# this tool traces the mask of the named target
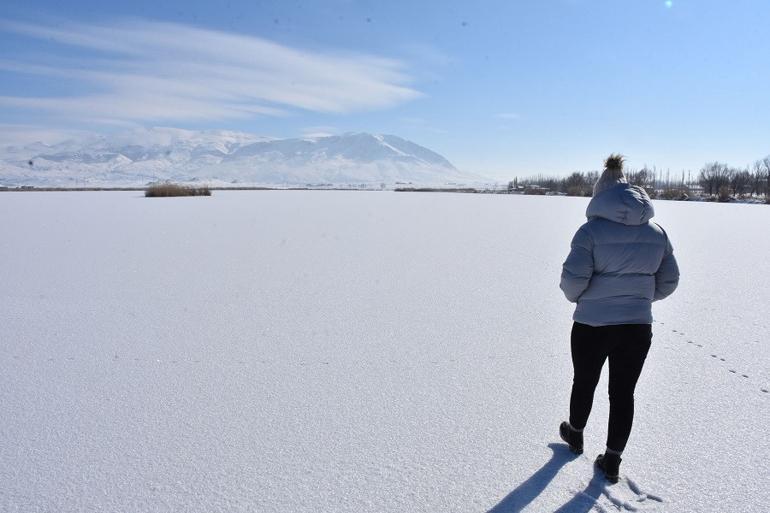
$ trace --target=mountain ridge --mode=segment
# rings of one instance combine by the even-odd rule
[[[0,185],[13,186],[21,185],[70,187],[87,186],[137,186],[158,181],[194,182],[215,185],[397,184],[404,183],[431,185],[484,181],[483,177],[460,171],[440,154],[396,135],[352,132],[341,135],[281,139],[240,132],[217,130],[197,131],[163,127],[157,127],[107,135],[91,135],[50,145],[38,142],[21,146],[5,146],[0,154]]]

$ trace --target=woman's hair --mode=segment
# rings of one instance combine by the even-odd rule
[[[623,168],[625,160],[624,155],[614,153],[607,157],[604,163],[605,170],[612,172],[613,178],[619,178],[623,176]]]

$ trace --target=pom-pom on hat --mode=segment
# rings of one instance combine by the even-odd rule
[[[623,167],[625,159],[624,155],[616,154],[612,154],[605,160],[604,167],[604,171],[594,186],[593,192],[593,196],[596,196],[602,192],[620,183],[628,183],[623,171]]]

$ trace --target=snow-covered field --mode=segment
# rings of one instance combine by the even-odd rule
[[[559,272],[573,232],[582,222],[587,200],[555,197],[305,191],[217,192],[210,198],[145,199],[140,193],[0,193],[0,511],[6,512],[274,512],[540,512],[563,511],[770,512],[770,354],[767,343],[770,326],[770,208],[763,206],[656,202],[657,217],[673,241],[683,275],[679,291],[656,306],[653,346],[637,390],[637,418],[617,485],[607,486],[592,470],[591,459],[603,449],[607,409],[603,379],[586,432],[586,455],[573,459],[557,438],[557,424],[566,417],[571,373],[568,342],[572,308],[558,290]]]

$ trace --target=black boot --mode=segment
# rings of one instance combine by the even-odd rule
[[[619,478],[619,467],[622,460],[618,454],[610,453],[603,454],[600,454],[596,459],[595,463],[597,467],[603,471],[607,480],[612,483],[617,483]]]
[[[562,422],[559,428],[560,437],[564,442],[568,444],[571,451],[578,455],[583,453],[583,435],[582,431],[577,431],[572,428],[568,422]]]

